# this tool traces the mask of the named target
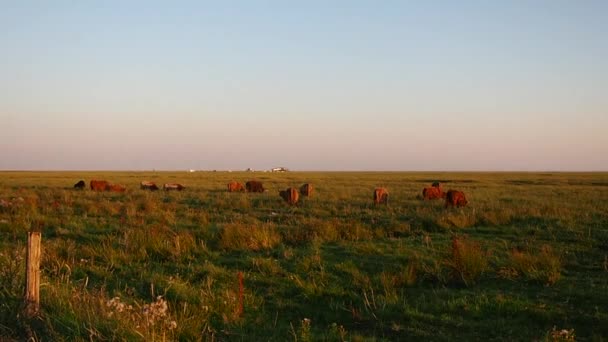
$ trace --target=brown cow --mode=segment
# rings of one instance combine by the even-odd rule
[[[467,201],[464,193],[460,191],[454,190],[449,190],[446,195],[446,198],[445,207],[462,207],[467,205],[469,201]]]
[[[232,181],[227,184],[228,192],[238,192],[245,191],[245,190],[244,186],[240,183],[235,181]]]
[[[388,204],[388,200],[389,194],[386,188],[376,188],[374,191],[374,203],[377,204]]]
[[[183,185],[176,183],[167,183],[163,185],[163,189],[166,191],[177,190],[177,191],[181,191],[185,188]]]
[[[142,181],[140,184],[140,189],[145,190],[149,190],[154,191],[159,190],[158,186],[153,182],[149,181]]]
[[[96,191],[105,191],[108,189],[109,185],[110,184],[106,181],[102,180],[91,180],[90,182],[90,186],[91,190]]]
[[[306,183],[300,187],[300,192],[302,196],[311,197],[313,193],[313,185],[309,183]]]
[[[424,199],[427,200],[431,200],[436,199],[445,198],[445,194],[440,187],[437,187],[433,186],[431,187],[427,187],[423,189],[422,194]]]
[[[109,184],[106,189],[108,191],[121,193],[126,191],[126,187],[122,185],[116,184]]]
[[[253,181],[250,181],[246,182],[246,188],[247,192],[256,192],[263,193],[265,190],[262,183],[259,181],[251,180]]]
[[[295,205],[298,201],[299,200],[299,196],[298,192],[295,188],[291,187],[285,190],[281,191],[279,191],[279,195],[289,204],[291,205]]]
[[[75,190],[76,189],[81,190],[85,188],[86,186],[86,184],[84,180],[81,180],[79,181],[73,186]]]

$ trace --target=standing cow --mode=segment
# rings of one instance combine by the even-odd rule
[[[423,189],[422,194],[424,199],[426,200],[430,200],[442,198],[445,198],[446,194],[442,191],[441,187],[437,187],[433,186],[431,187],[427,187]]]
[[[108,189],[109,185],[110,184],[106,181],[102,180],[91,180],[90,183],[90,189],[94,191],[105,191]]]
[[[246,182],[246,188],[247,192],[254,192],[263,193],[265,190],[262,183],[259,181],[251,180],[253,181],[250,181]]]
[[[174,183],[167,183],[163,185],[163,189],[166,191],[171,191],[175,190],[177,191],[181,191],[185,188],[182,184]]]
[[[299,200],[299,196],[298,192],[295,188],[291,187],[285,190],[281,191],[279,191],[279,195],[290,205],[295,205],[298,201]]]
[[[309,183],[306,183],[300,187],[300,193],[302,196],[311,197],[313,193],[313,185]]]
[[[74,184],[73,188],[76,189],[81,190],[85,188],[86,186],[86,184],[84,180],[81,180],[79,181],[75,184]]]
[[[467,205],[469,201],[467,201],[464,193],[460,191],[454,190],[449,190],[446,195],[446,197],[445,208],[452,207],[462,207]]]
[[[144,190],[148,190],[153,191],[159,190],[158,186],[153,182],[149,181],[142,181],[140,184],[140,189]]]
[[[388,204],[388,200],[389,194],[386,188],[376,188],[374,191],[374,197],[373,195],[374,203],[375,204],[383,204],[387,205]]]
[[[227,184],[228,192],[238,192],[245,191],[245,187],[240,183],[235,181],[232,181]]]

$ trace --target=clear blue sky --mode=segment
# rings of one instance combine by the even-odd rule
[[[122,169],[266,169],[280,165],[299,170],[608,170],[608,1],[369,1],[2,1],[0,5],[0,169]]]

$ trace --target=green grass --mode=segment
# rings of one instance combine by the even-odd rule
[[[337,172],[314,173],[168,172],[0,172],[0,198],[15,204],[0,208],[0,340],[97,340],[346,341],[459,340],[551,340],[565,328],[581,340],[608,340],[608,173],[359,173]],[[43,250],[40,317],[25,321],[20,314],[23,291],[27,230],[42,226]],[[470,204],[463,209],[444,209],[442,201],[422,201],[421,190],[437,179],[445,188],[464,191]],[[128,186],[126,194],[73,191],[72,185],[79,180],[103,179]],[[314,195],[291,208],[278,195],[278,190],[311,182],[315,187]],[[226,184],[233,179],[243,183],[257,177],[269,191],[263,194],[227,193]],[[184,192],[148,192],[138,189],[141,180],[184,183]],[[388,206],[372,204],[374,187],[385,186],[391,195]],[[244,313],[240,315],[238,272],[244,272]]]

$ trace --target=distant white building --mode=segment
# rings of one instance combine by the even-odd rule
[[[271,169],[271,172],[285,172],[290,171],[287,168],[283,167],[276,167]]]

